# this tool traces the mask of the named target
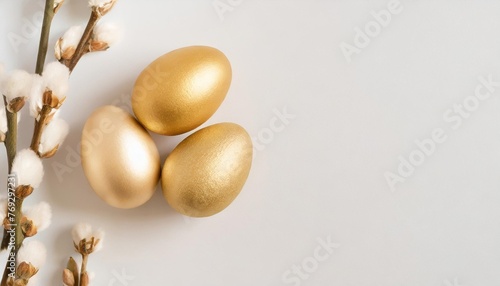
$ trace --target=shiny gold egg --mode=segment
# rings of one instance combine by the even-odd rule
[[[185,215],[195,217],[205,217],[213,215],[223,210],[237,197],[245,183],[251,167],[253,146],[251,139],[245,129],[235,123],[220,123],[202,129],[189,136],[178,145],[166,159],[162,172],[162,184],[163,194],[168,203],[176,210]]]
[[[135,83],[132,96],[132,105],[134,113],[139,121],[148,129],[156,133],[164,135],[178,135],[192,130],[199,126],[211,117],[222,103],[229,89],[232,77],[231,65],[225,55],[220,51],[214,48],[205,46],[191,46],[178,49],[161,56],[145,68],[138,77]]]
[[[92,188],[100,198],[113,207],[128,209],[142,205],[152,197],[160,176],[160,160],[159,153],[149,133],[129,113],[115,106],[105,106],[96,110],[88,119],[83,129],[81,143],[81,155],[83,170]]]

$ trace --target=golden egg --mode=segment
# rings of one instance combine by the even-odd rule
[[[220,51],[214,48],[205,46],[192,46],[178,49],[164,55],[155,60],[142,71],[135,83],[132,96],[132,105],[134,113],[139,121],[148,129],[156,133],[164,135],[178,135],[192,130],[199,126],[211,117],[222,103],[230,86],[232,75],[231,65],[225,55]]]
[[[166,159],[162,172],[162,184],[163,194],[168,203],[176,210],[185,215],[195,217],[205,217],[213,215],[223,210],[237,197],[245,183],[251,167],[253,146],[251,139],[245,129],[235,123],[220,123],[202,129],[189,136],[178,145]]]
[[[83,170],[92,188],[105,202],[114,207],[127,209],[142,205],[152,197],[160,176],[160,160],[159,153],[149,133],[129,113],[115,106],[105,106],[96,110],[88,119],[83,129],[81,145],[81,153]]]

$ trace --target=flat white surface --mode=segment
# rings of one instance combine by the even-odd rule
[[[386,9],[388,1],[256,1],[219,1],[234,6],[220,17],[211,1],[119,1],[115,9],[102,21],[113,21],[124,28],[123,40],[107,52],[87,56],[78,65],[71,79],[71,92],[60,113],[71,125],[69,137],[61,151],[51,161],[45,161],[46,175],[42,186],[30,201],[47,200],[54,208],[54,225],[37,237],[46,243],[49,253],[48,263],[40,271],[41,285],[60,285],[60,272],[69,255],[73,255],[70,230],[74,223],[85,221],[107,230],[104,250],[91,258],[89,268],[97,274],[93,285],[253,286],[257,285],[432,286],[500,286],[500,86],[488,100],[481,101],[457,129],[443,118],[443,114],[474,95],[479,75],[500,82],[500,3],[493,1],[401,1],[402,10],[348,63],[339,46],[344,42],[353,46],[357,27],[363,30],[374,19],[371,13]],[[94,109],[105,104],[115,104],[130,110],[129,96],[135,79],[142,69],[154,59],[170,50],[194,44],[214,46],[225,52],[234,67],[233,82],[227,98],[215,115],[204,126],[225,120],[242,124],[261,146],[257,153],[249,180],[238,199],[221,214],[205,219],[188,219],[174,212],[165,202],[159,189],[151,201],[135,210],[119,210],[107,206],[90,189],[75,154],[84,122]],[[0,59],[10,68],[34,69],[38,35],[22,29],[41,10],[40,0],[0,0]],[[392,192],[384,176],[385,172],[398,173],[399,155],[407,159],[418,148],[414,141],[430,138],[434,129],[441,129],[446,139]],[[71,25],[87,23],[88,11],[84,1],[69,0],[55,18],[50,45]],[[184,136],[169,138],[154,136],[163,158]],[[21,141],[26,147],[31,136],[32,120],[23,117]],[[282,109],[294,116],[287,124],[269,131]],[[327,238],[340,245],[330,253],[316,251]],[[58,178],[54,170],[55,161],[72,169]],[[24,42],[15,48],[7,36],[13,33],[24,37]],[[293,264],[303,269],[302,278],[292,273]],[[118,279],[122,271],[134,279]],[[6,173],[3,150],[1,175]]]

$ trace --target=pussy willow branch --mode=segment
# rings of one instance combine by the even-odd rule
[[[18,128],[17,119],[17,113],[11,113],[7,108],[8,104],[4,96],[4,100],[6,111],[7,122],[8,128],[8,132],[6,133],[5,142],[6,149],[8,162],[8,173],[10,174],[12,170],[12,164],[16,155],[17,149],[17,126]],[[12,251],[17,255],[18,246],[20,246],[22,242],[23,238],[19,237],[17,233],[21,232],[21,236],[23,236],[21,229],[16,227],[16,232],[17,230],[15,241],[16,247]],[[9,239],[8,235],[7,230],[4,230],[4,235],[2,243],[2,249],[7,249]],[[3,275],[1,283],[2,286],[5,286],[7,281],[8,275],[7,267],[9,266],[7,261]],[[20,227],[20,218],[18,219],[20,215],[16,215],[16,222]],[[18,205],[22,205],[22,201],[20,202],[16,201],[16,211]],[[9,187],[7,185],[7,190]],[[18,241],[20,242],[18,245]]]
[[[46,0],[43,23],[42,27],[35,71],[37,74],[41,74],[43,71],[46,56],[48,49],[48,43],[51,25],[54,15],[54,0]],[[11,113],[6,110],[7,116],[8,130],[5,141],[8,159],[8,168],[10,174],[13,161],[16,154],[17,146],[17,113]],[[14,214],[15,222],[15,246],[10,252],[16,257],[19,250],[25,238],[21,228],[21,220],[23,199],[17,198],[16,197]],[[7,286],[9,261],[7,261],[6,264],[0,285]],[[4,229],[4,234],[1,246],[2,249],[8,248],[9,234]],[[6,108],[8,105],[6,102],[5,104]]]
[[[63,62],[69,69],[71,73],[83,55],[87,53],[88,45],[94,29],[101,16],[97,11],[98,10],[93,9],[86,27],[73,56],[70,60],[64,61]],[[35,125],[31,143],[30,147],[35,153],[39,154],[39,145],[42,134],[44,129],[46,125],[52,109],[48,106],[44,105],[40,113],[40,118],[35,121]],[[44,29],[42,29],[42,36],[43,38]],[[48,26],[52,22],[47,22]],[[50,27],[46,30],[50,31]],[[46,24],[45,20],[43,24]],[[40,50],[42,47],[40,44]],[[53,0],[49,0],[53,2]]]
[[[45,7],[44,18],[41,32],[36,68],[36,73],[40,75],[43,71],[46,56],[48,48],[48,42],[50,33],[51,25],[55,13],[54,10],[54,0],[47,0]],[[46,124],[48,114],[44,114],[45,105],[42,109],[39,120],[35,122],[34,132],[32,137],[31,148],[34,152],[38,154],[38,151],[41,135]]]
[[[6,148],[8,168],[8,173],[10,174],[12,169],[12,165],[17,152],[17,126],[18,128],[17,121],[17,113],[11,113],[7,108],[8,104],[5,97],[3,97],[4,102],[6,107],[5,108],[7,120],[8,130],[6,134],[4,143]],[[8,245],[8,239],[9,239],[8,235],[7,230],[4,230],[4,234],[3,239],[1,245],[2,250],[6,249]],[[7,190],[8,188],[8,182],[7,184]]]
[[[71,59],[63,61],[62,63],[67,66],[71,73],[72,72],[83,55],[87,54],[89,42],[92,35],[95,27],[97,23],[101,17],[99,13],[96,9],[92,9],[90,17],[84,32],[81,38],[73,56]],[[36,153],[39,154],[39,145],[42,133],[46,125],[52,109],[48,106],[44,105],[40,114],[40,118],[35,121],[35,125],[30,148]],[[44,29],[42,29],[42,38],[44,37]],[[51,20],[46,23],[50,26]],[[50,27],[45,30],[50,31]],[[47,0],[52,2],[53,6],[53,0]],[[40,45],[40,49],[42,49],[42,45]],[[46,24],[45,20],[43,24]],[[48,39],[48,33],[47,36]]]
[[[39,46],[36,67],[36,73],[40,75],[43,71],[46,55],[48,50],[48,43],[51,27],[52,21],[55,14],[54,9],[54,0],[47,0],[46,2],[43,23],[41,33]],[[30,148],[38,155],[38,151],[41,135],[46,124],[47,118],[49,112],[44,112],[45,106],[41,110],[39,121],[35,120],[35,125]]]
[[[51,25],[54,15],[54,0],[47,0],[46,2],[44,14],[43,24],[41,32],[35,73],[40,74],[42,73],[48,48],[48,43]],[[6,110],[8,126],[8,131],[6,135],[5,144],[7,151],[9,174],[11,171],[12,163],[16,154],[17,146],[17,113],[11,113]],[[8,241],[9,237],[4,229],[4,234],[0,249],[6,249],[8,245]],[[41,133],[36,136],[41,138]],[[7,102],[5,102],[5,106],[8,106]]]
[[[96,9],[92,9],[92,11],[88,22],[81,39],[78,45],[72,58],[68,61],[63,63],[69,68],[70,72],[72,72],[76,65],[84,54],[86,54],[88,49],[89,41],[93,33],[94,28],[101,17],[99,13]]]

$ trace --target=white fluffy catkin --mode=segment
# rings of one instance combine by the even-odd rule
[[[27,208],[23,212],[28,219],[33,221],[34,225],[37,227],[37,231],[42,231],[46,229],[50,226],[52,217],[52,210],[50,206],[47,202],[40,202],[35,205]]]
[[[61,145],[65,139],[69,131],[69,125],[63,120],[58,118],[54,118],[46,127],[41,137],[39,148],[39,152],[43,154],[44,153],[48,152]]]
[[[30,149],[24,149],[18,152],[14,160],[12,168],[12,172],[17,175],[17,185],[30,185],[35,188],[38,188],[43,178],[44,172],[42,162],[35,152]]]
[[[29,240],[31,241],[24,242],[18,253],[17,260],[18,266],[22,262],[31,263],[34,267],[38,269],[43,266],[46,260],[46,249],[43,243],[35,240]]]
[[[66,97],[69,87],[69,80],[70,72],[68,68],[64,65],[57,61],[55,61],[46,65],[42,74],[43,83],[43,87],[47,88],[52,91],[52,95],[57,97],[60,101]],[[43,94],[44,89],[41,93]]]
[[[77,245],[79,245],[80,241],[84,239],[86,239],[86,241],[90,241],[93,236],[95,240],[99,240],[99,241],[94,247],[94,252],[96,252],[102,249],[105,232],[101,229],[95,230],[93,230],[91,225],[86,223],[80,223],[75,225],[72,231],[73,242]]]
[[[2,81],[0,84],[0,92],[6,96],[7,102],[9,102],[16,98],[21,97],[27,98],[30,96],[33,80],[33,76],[27,72],[23,70],[15,70],[9,74],[2,77]]]
[[[72,47],[76,48],[84,32],[84,30],[83,26],[73,26],[66,31],[62,38],[61,47],[62,50],[66,50],[67,48]]]
[[[104,42],[109,46],[113,45],[114,44],[120,40],[122,32],[120,28],[116,25],[113,23],[102,23],[104,24],[100,24],[95,28],[94,32],[94,36],[96,40],[100,42]]]

